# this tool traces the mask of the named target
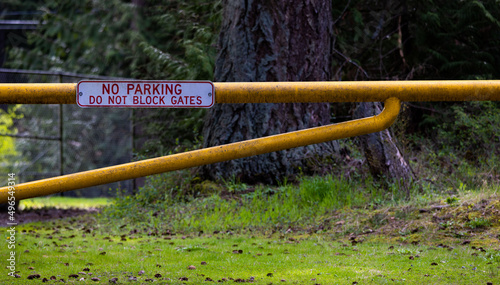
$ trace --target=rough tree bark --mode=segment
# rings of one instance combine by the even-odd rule
[[[329,80],[331,71],[331,47],[333,40],[332,27],[331,0],[224,0],[223,21],[219,41],[219,54],[216,62],[215,81],[224,82],[279,81],[312,81]],[[216,105],[209,111],[204,128],[204,147],[213,146],[328,124],[330,120],[329,104],[290,104],[230,104]],[[308,171],[307,157],[331,156],[335,151],[336,143],[324,143],[205,166],[201,168],[200,174],[206,178],[214,180],[233,179],[248,183],[275,183],[292,174],[300,168],[304,172]]]
[[[396,139],[392,134],[389,128],[381,132],[360,136],[359,139],[372,175],[379,178],[385,177],[393,180],[400,185],[403,190],[408,191],[411,183],[415,178],[412,170],[397,145]],[[359,103],[354,112],[354,118],[360,118],[372,116],[380,113],[383,108],[381,103],[375,102]]]

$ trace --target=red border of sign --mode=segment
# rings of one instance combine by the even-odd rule
[[[215,88],[213,82],[209,81],[201,81],[179,80],[83,80],[78,82],[76,89],[76,97],[77,105],[83,108],[138,108],[210,108],[214,105],[215,101]],[[105,105],[107,106],[99,105],[81,105],[79,101],[79,91],[80,83],[92,83],[94,82],[125,83],[129,82],[134,83],[207,83],[211,85],[212,89],[212,101],[210,105],[203,106],[197,105],[187,105],[177,106],[173,105],[169,106],[168,105],[160,106],[150,106],[128,105]]]

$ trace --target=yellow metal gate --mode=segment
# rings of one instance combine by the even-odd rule
[[[166,172],[272,152],[292,148],[381,131],[391,126],[399,113],[401,101],[500,101],[500,80],[477,81],[388,81],[366,82],[295,82],[215,83],[215,102],[220,104],[241,103],[306,103],[329,102],[385,102],[384,110],[378,115],[372,117],[250,140],[172,155],[129,163],[56,177],[15,185],[15,195],[17,200],[41,196]],[[76,84],[0,84],[0,104],[76,104]],[[0,203],[7,203],[9,187],[2,187],[0,191]]]

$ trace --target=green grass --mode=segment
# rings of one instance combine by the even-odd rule
[[[444,204],[456,207],[461,205],[466,201],[480,196],[484,198],[495,195],[500,189],[498,183],[470,191],[463,183],[452,195],[447,191],[434,191],[429,189],[429,184],[423,183],[411,189],[411,197],[407,198],[405,193],[392,184],[385,190],[369,179],[363,182],[345,179],[336,179],[331,176],[324,177],[303,177],[298,185],[289,184],[278,187],[240,185],[238,190],[231,187],[227,195],[215,194],[193,198],[188,200],[178,200],[160,199],[150,202],[150,192],[143,189],[138,196],[124,196],[115,200],[112,207],[105,208],[102,215],[103,220],[118,220],[122,223],[136,224],[142,227],[153,228],[156,232],[168,229],[183,233],[204,231],[208,232],[229,230],[240,233],[255,231],[266,234],[277,231],[284,232],[289,229],[312,232],[327,231],[333,228],[331,222],[345,220],[346,212],[351,219],[356,216],[359,221],[347,224],[339,234],[341,235],[349,231],[357,233],[363,231],[363,226],[383,226],[388,218],[388,212],[397,212],[403,206],[407,212],[418,212],[418,207],[424,207],[430,204]],[[486,222],[478,220],[470,222],[470,226],[481,227]],[[409,213],[398,213],[398,215],[406,215]],[[114,230],[111,224],[109,230]]]
[[[114,201],[113,206],[104,210],[103,215],[106,219],[114,220],[118,219],[131,223],[137,223],[149,226],[172,229],[181,232],[203,231],[207,232],[231,230],[284,231],[290,228],[305,228],[313,226],[330,217],[338,210],[358,208],[372,210],[383,204],[395,203],[404,200],[407,195],[395,187],[388,189],[383,189],[370,179],[361,182],[354,180],[326,176],[324,177],[303,177],[298,185],[286,184],[279,187],[265,186],[261,185],[252,187],[242,184],[236,187],[231,183],[220,188],[225,189],[225,195],[218,193],[182,200],[177,200],[169,197],[168,189],[163,190],[149,186],[141,189],[139,194],[133,197],[129,196],[120,197]],[[412,193],[417,197],[421,197],[420,189],[414,188]],[[157,199],[152,199],[152,195]]]
[[[44,197],[22,200],[19,207],[21,210],[26,209],[35,209],[50,208],[67,209],[74,208],[81,209],[96,208],[100,208],[110,204],[113,199],[107,198],[85,198],[65,197],[61,197],[53,196],[51,197]]]
[[[96,284],[89,278],[98,277],[103,285],[115,276],[120,283],[127,283],[130,276],[137,277],[139,283],[145,283],[147,279],[170,284],[210,284],[207,278],[217,281],[249,280],[252,276],[255,284],[278,284],[285,280],[284,284],[370,284],[402,283],[407,284],[480,284],[500,279],[500,253],[489,249],[484,252],[474,250],[469,246],[457,246],[452,249],[434,245],[407,245],[368,238],[356,238],[365,241],[353,246],[349,238],[333,239],[327,234],[298,235],[290,234],[268,238],[222,233],[198,236],[194,234],[183,237],[178,235],[150,236],[132,233],[135,227],[123,228],[124,241],[120,234],[110,235],[99,233],[99,225],[91,219],[82,224],[77,218],[63,221],[40,223],[18,226],[18,245],[16,249],[17,270],[21,278],[13,278],[3,274],[0,278],[0,283],[19,284],[38,284],[52,276],[66,281],[85,279],[78,284]],[[31,274],[39,274],[41,278],[34,280],[26,279]],[[79,274],[77,279],[69,279],[70,274]],[[188,269],[192,264],[197,269]],[[187,276],[187,281],[178,280]],[[79,272],[92,273],[91,276]],[[4,239],[8,238],[4,231]],[[144,274],[138,275],[142,269]],[[161,273],[161,277],[154,276]]]
[[[207,279],[230,282],[254,279],[254,284],[377,284],[397,283],[410,284],[483,284],[500,280],[500,205],[497,186],[490,186],[479,191],[471,191],[463,187],[455,196],[450,206],[448,196],[436,197],[426,202],[422,197],[403,202],[360,208],[344,207],[314,216],[313,208],[320,209],[338,202],[340,198],[316,198],[318,203],[297,199],[306,195],[294,186],[288,184],[272,195],[255,192],[227,199],[215,196],[172,205],[171,216],[156,213],[160,204],[145,214],[146,220],[133,222],[110,218],[108,214],[92,215],[16,226],[16,272],[22,277],[14,278],[7,276],[8,270],[0,277],[0,284],[39,284],[53,276],[58,280],[62,279],[81,284],[110,284],[109,279],[118,278],[119,284],[128,283],[131,276],[138,278],[136,284],[144,284],[150,279],[159,284],[211,284]],[[327,180],[309,188],[329,186],[335,188],[337,184]],[[279,227],[271,224],[280,219],[282,226],[295,224],[297,227]],[[8,256],[7,242],[1,250],[3,256]],[[267,213],[272,223],[258,219]],[[8,242],[10,235],[3,229],[2,238]],[[439,210],[430,210],[435,204],[447,206]],[[29,280],[28,275],[40,274],[40,279]],[[300,217],[306,209],[312,217]],[[79,275],[76,279],[68,277],[74,274]],[[100,278],[99,283],[89,278]],[[219,233],[211,230],[223,228]],[[275,210],[265,209],[275,205]]]

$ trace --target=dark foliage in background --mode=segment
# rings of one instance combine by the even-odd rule
[[[28,34],[29,49],[19,46],[10,47],[7,66],[15,68],[58,71],[62,70],[82,73],[140,79],[187,80],[191,79],[208,80],[212,78],[216,50],[215,46],[220,18],[220,1],[134,1],[130,2],[117,0],[105,1],[46,1],[40,4],[35,1],[12,1],[5,10],[27,9],[34,6],[39,13],[34,17],[44,23],[35,31]],[[204,111],[195,109],[148,109],[135,112],[135,121],[140,142],[146,142],[142,153],[151,156],[171,150],[180,144],[192,147],[200,132]]]
[[[334,16],[335,20],[334,30],[337,36],[332,52],[335,58],[334,69],[335,80],[451,80],[498,79],[500,75],[500,7],[497,1],[416,1],[408,0],[402,1],[386,0],[382,1],[362,0],[354,1],[348,0],[335,6]],[[408,135],[419,134],[428,138],[439,148],[445,147],[456,150],[458,155],[462,157],[474,150],[476,155],[486,155],[498,152],[500,147],[497,128],[499,122],[498,113],[500,106],[499,102],[465,102],[463,103],[409,103],[400,119],[403,123],[398,134],[400,141],[410,145]],[[339,117],[347,115],[349,108],[336,108]]]

